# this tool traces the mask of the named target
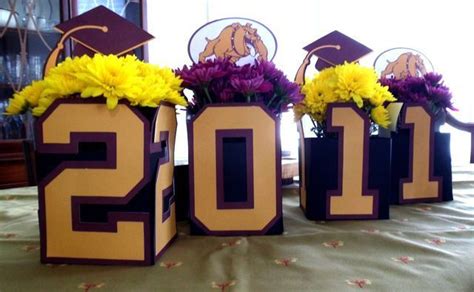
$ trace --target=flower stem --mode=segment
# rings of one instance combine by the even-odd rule
[[[275,93],[267,104],[266,106],[269,108],[270,108],[270,106],[277,96]]]
[[[275,108],[275,110],[279,111],[281,105],[283,104],[284,100],[279,100]]]
[[[208,86],[204,87],[204,91],[208,100],[209,104],[213,103],[212,102],[212,98],[211,100],[210,94],[207,87]]]
[[[312,130],[315,135],[318,136],[318,130],[317,125],[312,117],[310,117],[310,119],[313,125],[313,129]]]

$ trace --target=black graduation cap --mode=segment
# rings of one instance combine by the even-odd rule
[[[70,34],[70,37],[83,46],[96,53],[122,55],[144,44],[154,38],[152,35],[110,10],[103,6],[99,6],[60,24],[56,25],[56,29],[65,34]]]
[[[333,31],[303,48],[308,52],[315,51],[312,53],[318,57],[315,67],[320,71],[325,68],[342,64],[346,61],[349,62],[355,62],[372,51],[371,49],[338,31]]]

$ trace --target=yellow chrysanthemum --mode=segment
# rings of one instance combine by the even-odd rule
[[[84,72],[87,70],[87,66],[92,62],[92,58],[87,55],[82,55],[84,56],[72,58],[68,57],[62,62],[55,67],[49,70],[48,74],[47,74],[46,78],[51,76],[58,75],[68,75],[74,78],[76,73]]]
[[[387,110],[383,106],[385,102],[392,102],[396,100],[386,87],[382,86],[377,80],[377,76],[374,69],[363,67],[358,64],[352,63],[345,63],[345,64],[325,69],[318,74],[316,74],[312,80],[306,80],[305,84],[302,88],[302,92],[305,96],[304,100],[299,104],[294,107],[295,118],[300,119],[304,114],[308,114],[314,120],[320,123],[324,122],[326,118],[327,105],[335,102],[354,102],[358,107],[370,112],[371,117],[374,122],[386,128],[390,123]]]
[[[7,110],[8,115],[21,113],[30,108],[35,116],[40,116],[51,104],[55,99],[65,98],[79,94],[84,98],[104,96],[107,100],[108,109],[114,109],[120,99],[127,99],[133,105],[156,107],[163,101],[185,106],[187,105],[186,99],[181,94],[181,86],[182,80],[174,74],[170,68],[162,68],[139,61],[135,56],[118,57],[113,55],[105,56],[97,54],[92,58],[86,55],[67,59],[50,70],[44,80],[35,82],[14,95]]]
[[[374,92],[372,96],[370,96],[369,100],[370,104],[374,106],[378,106],[382,105],[386,102],[392,102],[396,101],[396,99],[388,89],[388,86],[383,86],[379,84],[376,84],[374,88]]]
[[[35,116],[41,116],[45,111],[52,103],[54,100],[55,99],[43,97],[39,99],[39,101],[38,106],[32,109],[32,114]]]
[[[302,88],[301,92],[305,95],[304,103],[300,106],[296,106],[295,110],[300,111],[300,113],[295,113],[295,117],[301,117],[301,106],[305,108],[304,112],[310,115],[315,121],[322,122],[325,118],[325,114],[327,107],[327,103],[338,102],[338,97],[335,92],[337,81],[334,68],[329,68],[324,70],[318,74],[316,74],[313,80],[308,80]]]
[[[305,103],[300,103],[295,105],[294,105],[293,109],[294,115],[294,121],[296,122],[302,119],[303,116],[308,113],[307,111],[307,107],[303,104]]]
[[[33,81],[31,85],[26,86],[19,94],[23,96],[26,100],[27,101],[29,106],[33,107],[37,106],[38,102],[39,99],[44,90],[45,90],[46,86],[45,82],[42,80],[40,81]]]
[[[389,114],[386,108],[381,105],[375,107],[371,109],[370,115],[373,121],[379,125],[385,128],[387,128],[390,124],[390,119]]]
[[[91,97],[95,97],[103,95],[107,100],[106,102],[109,109],[113,109],[118,105],[118,99],[127,98],[133,102],[136,100],[136,96],[140,90],[136,85],[140,81],[138,78],[138,65],[129,58],[120,58],[114,55],[104,56],[97,53],[93,58],[91,63],[87,65],[86,71],[75,74],[78,79],[86,84],[80,96],[84,98]]]
[[[359,108],[362,108],[364,98],[366,99],[373,95],[374,91],[374,85],[377,81],[377,76],[375,70],[371,68],[363,67],[354,63],[347,63],[335,67],[335,71],[338,77],[336,93],[342,100],[346,101],[353,100]]]
[[[28,107],[28,103],[25,97],[20,93],[15,93],[13,97],[9,99],[9,104],[6,109],[5,111],[7,115],[13,115],[23,113]]]
[[[326,86],[334,90],[336,88],[338,81],[338,77],[336,72],[335,67],[330,67],[323,70],[319,73],[317,77],[320,82],[326,84]]]
[[[6,109],[6,113],[11,115],[18,114],[22,113],[28,109],[28,107],[36,107],[41,95],[45,88],[44,81],[35,81],[30,85],[26,86],[23,90],[14,94],[13,97],[9,99],[9,105]]]
[[[79,80],[73,76],[66,74],[61,75],[57,74],[47,76],[44,81],[46,83],[46,87],[42,93],[41,97],[56,98],[66,97],[70,95],[77,94],[81,92],[85,89],[86,85],[84,82]]]
[[[137,100],[141,106],[156,107],[162,101],[166,101],[180,105],[187,106],[187,103],[185,99],[180,93],[182,80],[175,75],[170,68],[160,68],[160,67],[148,64],[143,64],[140,68],[141,73],[144,74],[141,87],[144,89],[138,93]]]

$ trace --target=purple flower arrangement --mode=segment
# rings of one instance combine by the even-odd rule
[[[289,104],[294,104],[299,102],[304,98],[300,92],[300,88],[296,83],[289,81],[282,71],[278,70],[272,62],[263,61],[242,66],[238,66],[226,59],[216,59],[204,62],[196,63],[189,67],[185,65],[182,69],[177,69],[175,73],[183,80],[182,86],[192,91],[194,95],[192,100],[189,101],[189,108],[191,115],[197,112],[207,104],[218,103],[240,103],[259,102],[264,104],[271,111],[277,115],[288,109]]]
[[[383,78],[380,81],[382,85],[389,87],[389,91],[401,102],[412,102],[424,104],[427,104],[435,116],[443,116],[446,110],[446,109],[457,110],[452,103],[452,94],[447,86],[445,86],[442,80],[442,75],[435,73],[428,73],[420,77],[409,76],[405,79]]]

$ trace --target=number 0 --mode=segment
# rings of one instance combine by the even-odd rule
[[[252,106],[208,106],[187,126],[191,128],[190,140],[190,166],[191,220],[208,234],[264,234],[281,216],[281,196],[280,192],[281,176],[281,166],[279,150],[278,124],[274,117],[263,109],[260,105]],[[222,163],[218,162],[222,148],[222,139],[231,137],[245,140],[247,157],[247,197],[246,202],[226,202],[221,195],[223,188],[218,182],[226,177],[222,172]]]

